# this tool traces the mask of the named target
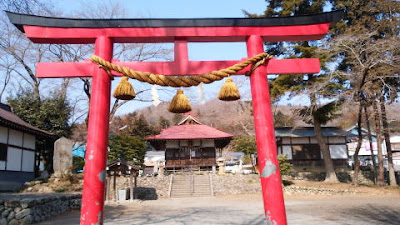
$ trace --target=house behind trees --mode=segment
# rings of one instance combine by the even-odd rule
[[[53,148],[55,137],[53,134],[32,126],[21,119],[13,113],[10,106],[0,103],[0,191],[4,191],[15,190],[21,187],[25,182],[30,181],[39,176],[40,170],[43,170],[47,168],[52,168]],[[43,163],[42,168],[38,168],[42,162]]]
[[[277,148],[278,154],[282,154],[286,155],[289,162],[293,164],[295,170],[303,170],[324,168],[324,162],[316,136],[313,127],[299,127],[295,128],[291,127],[277,127],[275,130],[275,134],[277,141]],[[348,168],[348,151],[345,138],[349,136],[349,133],[336,127],[322,127],[322,132],[329,147],[331,157],[335,168]]]

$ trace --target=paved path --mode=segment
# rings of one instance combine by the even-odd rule
[[[262,199],[258,196],[253,195],[243,196],[238,196],[211,198],[166,199],[151,201],[147,201],[131,203],[106,205],[106,209],[104,224],[109,225],[128,225],[132,224],[151,225],[155,224],[160,225],[213,225],[229,225],[234,224],[259,225],[266,224],[263,215]],[[286,197],[286,204],[288,220],[288,224],[321,225],[319,224],[330,225],[362,224],[365,225],[379,224],[392,225],[400,225],[400,196],[393,196],[381,197],[377,196],[369,197],[364,195],[362,196],[314,196],[303,198]],[[79,211],[73,211],[38,224],[43,225],[68,225],[79,224]]]

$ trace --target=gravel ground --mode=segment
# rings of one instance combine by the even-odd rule
[[[219,224],[223,225],[234,224],[246,224],[251,225],[266,224],[263,214],[262,200],[260,195],[254,194],[252,195],[236,195],[207,198],[163,199],[152,201],[144,201],[120,204],[112,204],[106,205],[105,210],[104,224],[110,225],[149,224],[165,225],[180,224],[184,225],[189,224],[200,225]],[[343,195],[327,196],[323,195],[305,196],[290,195],[285,197],[286,210],[289,224],[320,225],[318,224],[331,225],[336,225],[357,224],[370,225],[375,224],[396,225],[400,225],[400,194],[396,193],[392,193],[381,196],[364,194],[358,195]],[[73,211],[38,224],[45,225],[55,224],[60,225],[66,225],[79,224],[79,211]]]

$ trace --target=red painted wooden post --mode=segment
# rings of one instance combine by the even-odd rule
[[[268,224],[287,225],[286,217],[280,173],[277,157],[277,150],[275,138],[268,83],[265,66],[259,66],[252,74],[250,78],[251,89],[253,104],[253,109],[258,155],[258,163],[262,188],[262,192],[264,203],[265,216]],[[263,41],[260,36],[252,35],[247,40],[247,49],[248,57],[251,57],[259,53],[264,52]]]
[[[108,140],[110,101],[110,86],[111,80],[108,74],[103,69],[98,68],[92,78],[92,88],[90,104],[87,145],[85,160],[86,160],[84,171],[84,178],[80,224],[82,225],[103,224],[104,192],[104,188],[106,177],[106,173],[105,169],[106,165]],[[106,60],[112,60],[113,44],[110,38],[103,36],[101,36],[96,39],[95,46],[95,53]]]

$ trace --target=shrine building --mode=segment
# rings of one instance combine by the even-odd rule
[[[161,131],[160,134],[146,138],[157,151],[165,151],[165,169],[170,171],[181,170],[215,170],[216,166],[216,150],[224,148],[232,139],[233,135],[221,131],[209,126],[205,125],[200,122],[190,113],[184,115],[184,118],[176,125],[168,128]]]
[[[53,147],[56,136],[49,132],[42,130],[27,123],[17,116],[7,104],[0,103],[0,191],[12,191],[19,190],[24,183],[33,180],[40,175],[40,172],[44,170],[51,170],[53,157]],[[43,165],[43,168],[40,168],[40,159],[46,162],[47,166]]]

